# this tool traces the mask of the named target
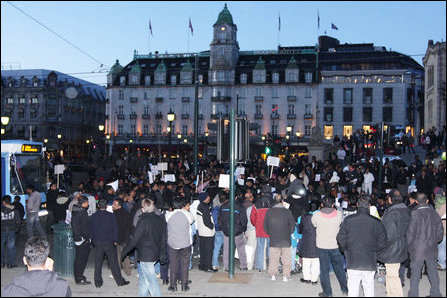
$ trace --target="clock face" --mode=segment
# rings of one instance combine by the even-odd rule
[[[68,98],[73,99],[77,97],[78,93],[78,92],[75,87],[70,87],[65,90],[65,94]]]
[[[226,29],[223,25],[221,28],[221,31],[225,31]]]

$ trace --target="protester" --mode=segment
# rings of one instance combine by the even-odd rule
[[[203,192],[199,194],[199,199],[200,203],[197,209],[196,214],[196,222],[198,231],[200,248],[199,249],[200,255],[200,259],[199,270],[207,272],[215,272],[218,270],[212,268],[212,261],[214,245],[215,226],[210,207],[210,201],[211,199],[207,192]]]
[[[83,274],[85,270],[88,260],[90,248],[89,222],[89,218],[87,213],[87,209],[89,205],[89,201],[87,197],[81,196],[79,200],[78,199],[78,204],[73,206],[71,225],[72,229],[73,237],[76,247],[76,252],[74,266],[74,276],[76,284],[81,285],[87,285],[91,284]]]
[[[113,203],[112,208],[116,219],[118,230],[117,251],[118,261],[121,267],[127,276],[130,276],[132,272],[131,267],[130,261],[129,257],[125,257],[122,262],[122,251],[125,246],[129,243],[130,239],[131,230],[132,224],[132,220],[129,212],[124,209],[123,204],[124,204],[122,200],[116,198]]]
[[[251,222],[250,218],[253,207],[253,203],[254,199],[253,194],[247,191],[244,196],[245,199],[244,204],[247,214],[247,229],[245,233],[246,243],[247,243],[246,247],[247,261],[247,269],[252,271],[255,257],[256,245],[256,228]]]
[[[444,236],[442,242],[438,244],[438,270],[442,271],[446,270],[446,199],[445,192],[442,194],[437,194],[435,204],[437,213],[441,217],[443,225],[444,231]]]
[[[431,285],[430,294],[431,297],[441,297],[439,282],[439,277],[437,269],[437,244],[443,240],[444,234],[444,230],[440,216],[436,212],[432,207],[428,205],[428,201],[427,196],[423,193],[418,193],[416,198],[418,206],[411,215],[411,218],[407,233],[408,244],[410,256],[412,273],[410,283],[410,290],[407,296],[414,297],[419,297],[419,283],[421,278],[420,273],[425,262],[428,277]]]
[[[95,247],[95,272],[94,277],[95,285],[98,289],[103,285],[102,272],[102,267],[105,254],[109,262],[113,277],[118,286],[123,286],[131,283],[122,277],[118,261],[116,245],[118,240],[118,231],[117,222],[115,216],[106,210],[108,203],[104,198],[99,201],[99,211],[92,215],[90,219],[90,225],[89,230],[91,238]]]
[[[385,230],[383,224],[376,218],[370,215],[371,198],[365,195],[361,195],[357,202],[358,209],[356,214],[351,215],[345,218],[342,223],[336,239],[346,258],[346,263],[348,286],[348,293],[349,297],[358,297],[360,284],[362,284],[364,295],[366,297],[374,297],[374,279],[376,268],[377,253],[385,247],[387,240]]]
[[[269,274],[272,280],[276,280],[276,274],[278,274],[278,267],[281,259],[282,269],[283,281],[286,282],[290,280],[291,266],[290,257],[291,259],[291,235],[294,231],[295,227],[295,222],[291,212],[291,211],[284,207],[284,201],[281,194],[275,194],[275,204],[266,213],[263,225],[265,231],[269,236],[270,240],[269,249]]]
[[[19,213],[21,220],[23,220],[25,213],[25,209],[22,203],[20,202],[21,198],[20,196],[15,196],[14,198],[14,202],[12,203],[19,212]]]
[[[330,262],[332,265],[334,270],[343,294],[348,294],[347,281],[345,272],[343,266],[343,258],[339,250],[336,238],[339,231],[342,220],[342,213],[334,208],[335,200],[331,195],[327,195],[322,200],[320,212],[314,213],[311,220],[314,227],[316,227],[316,241],[317,249],[320,265],[320,279],[323,292],[318,293],[320,297],[328,297],[332,296],[332,290],[329,276]]]
[[[11,204],[11,198],[8,194],[2,197],[1,214],[1,267],[13,268],[17,267],[15,259],[16,259],[16,232],[18,232],[20,228],[21,222],[20,214],[16,207]],[[5,256],[6,252],[7,254],[6,258]]]
[[[40,193],[36,191],[33,185],[28,185],[25,192],[29,195],[26,206],[27,223],[28,235],[28,239],[32,238],[34,234],[34,227],[36,227],[40,236],[42,237],[46,237],[45,232],[40,222],[40,217],[39,219],[38,213],[40,209],[41,199]]]
[[[167,260],[167,230],[166,223],[161,217],[157,216],[154,212],[155,207],[154,202],[148,199],[144,199],[142,203],[143,213],[136,228],[133,236],[128,245],[124,247],[122,254],[123,259],[133,248],[137,247],[139,282],[139,297],[146,297],[149,291],[151,297],[161,297],[161,292],[154,269],[154,264],[159,260],[164,264]]]
[[[410,210],[403,204],[403,200],[398,190],[392,189],[387,196],[389,207],[382,216],[382,222],[385,228],[387,240],[385,248],[379,252],[378,260],[385,264],[386,272],[386,289],[388,297],[403,297],[402,282],[399,276],[399,270],[401,265],[407,258],[408,247],[406,234],[410,221]]]
[[[54,261],[48,257],[50,252],[50,243],[44,238],[35,237],[28,240],[25,246],[23,261],[27,268],[25,272],[19,276],[13,279],[11,283],[3,288],[1,295],[3,297],[71,297],[72,293],[69,285],[67,281],[59,277],[53,270]]]
[[[47,216],[47,223],[46,228],[48,234],[51,230],[51,227],[54,223],[54,210],[59,192],[57,188],[57,184],[53,182],[50,184],[50,188],[47,192],[46,197],[46,209],[48,213]]]
[[[299,229],[302,235],[302,237],[298,253],[302,259],[303,267],[302,269],[303,277],[299,280],[303,283],[310,283],[316,286],[320,272],[320,267],[316,243],[316,228],[312,224],[311,220],[314,213],[317,212],[320,204],[319,201],[313,200],[306,209],[306,214],[302,216],[301,221],[299,225]]]

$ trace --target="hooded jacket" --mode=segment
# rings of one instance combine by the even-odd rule
[[[311,221],[313,212],[305,215],[301,218],[301,222],[299,225],[299,230],[302,235],[301,243],[299,247],[299,255],[303,258],[318,258],[318,254],[316,244],[316,228],[313,226]]]
[[[7,232],[12,231],[16,232],[20,229],[21,223],[21,219],[20,214],[17,208],[16,209],[14,205],[11,205],[11,207],[7,207],[3,205],[1,205],[1,231],[3,232]]]
[[[17,277],[8,285],[4,287],[1,293],[1,297],[71,297],[72,293],[67,281],[59,277],[55,272],[46,270],[25,271],[23,274]]]
[[[270,239],[270,247],[291,247],[291,235],[294,231],[295,227],[295,222],[293,217],[291,211],[286,208],[281,204],[276,204],[266,212],[265,218],[263,224],[265,232],[269,235]]]
[[[213,237],[215,234],[214,220],[213,219],[210,208],[210,205],[203,202],[201,202],[197,208],[196,215],[196,223],[198,231],[199,236],[204,237]]]
[[[89,218],[86,209],[78,205],[74,205],[72,211],[72,216],[71,223],[73,235],[73,240],[76,242],[89,239]]]
[[[406,260],[408,256],[408,247],[406,234],[410,221],[410,210],[404,203],[400,203],[390,206],[385,212],[382,217],[382,222],[385,228],[387,239],[387,245],[383,250],[379,252],[378,260],[384,263],[400,263]]]
[[[234,207],[234,235],[237,236],[243,233],[247,230],[247,222],[248,224],[247,213],[245,207],[237,200]],[[218,223],[220,228],[226,237],[230,237],[230,214],[229,201],[223,203],[220,209],[218,217]]]
[[[271,206],[272,202],[272,195],[270,194],[264,194],[262,197],[257,200],[256,201],[252,208],[252,211],[250,217],[251,223],[255,226],[256,230],[256,237],[260,237],[267,238],[270,236],[265,232],[264,228],[263,223],[267,212]],[[223,231],[223,227],[221,227],[222,229]]]

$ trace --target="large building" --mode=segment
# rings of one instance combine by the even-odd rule
[[[194,73],[195,56],[198,56],[198,67],[199,135],[202,139],[207,132],[212,138],[216,133],[216,122],[221,118],[228,119],[229,112],[234,108],[238,115],[246,118],[253,124],[250,133],[250,144],[263,145],[262,136],[269,134],[283,137],[289,135],[289,145],[303,145],[309,139],[312,127],[318,124],[324,131],[325,138],[330,139],[335,135],[350,135],[354,131],[382,121],[390,125],[407,126],[412,129],[420,125],[417,110],[417,98],[409,95],[411,90],[415,94],[422,88],[423,68],[410,57],[372,44],[348,44],[340,45],[338,40],[327,36],[320,36],[317,46],[280,47],[276,50],[241,51],[237,37],[237,27],[226,5],[213,25],[213,39],[208,50],[195,54],[158,54],[139,55],[135,50],[133,60],[123,68],[117,60],[108,75],[106,114],[106,133],[111,135],[111,146],[129,146],[129,140],[135,146],[144,148],[152,145],[183,144],[184,137],[194,135],[194,100],[195,96]],[[168,122],[167,113],[175,113],[175,120]],[[418,83],[412,85],[411,78],[419,79]]]
[[[437,42],[434,45],[433,40],[429,40],[426,53],[423,59],[423,63],[426,71],[425,92],[425,122],[424,128],[426,132],[434,126],[439,131],[441,131],[443,126],[446,125],[446,42]]]
[[[1,138],[31,139],[35,141],[47,142],[47,149],[62,150],[67,158],[76,154],[83,156],[89,152],[89,147],[96,142],[101,142],[101,134],[98,128],[100,124],[104,125],[105,117],[105,88],[101,86],[52,70],[38,69],[30,69],[26,70],[1,70],[1,104],[2,116],[9,116],[10,120],[5,129],[5,133]],[[90,145],[85,142],[91,141]]]

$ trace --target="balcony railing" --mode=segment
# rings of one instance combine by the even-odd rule
[[[287,119],[296,119],[296,114],[287,114]]]
[[[214,96],[216,97],[211,97],[211,101],[216,102],[224,102],[231,101],[231,97],[229,96]]]
[[[313,118],[313,114],[311,113],[305,113],[304,115],[304,119],[312,119]]]
[[[274,113],[272,114],[271,115],[271,119],[279,119],[279,114]]]
[[[137,114],[130,114],[129,117],[129,119],[137,119]]]
[[[163,102],[163,97],[157,97],[155,98],[156,102]]]
[[[125,115],[123,114],[117,114],[117,119],[121,119],[121,120],[125,119]]]
[[[182,97],[182,102],[190,102],[190,97]]]
[[[163,118],[163,114],[161,113],[157,113],[155,116],[156,119],[162,119]]]
[[[150,114],[143,114],[142,117],[142,119],[150,119]]]
[[[290,101],[296,101],[296,96],[287,96],[287,100]]]
[[[333,100],[331,99],[325,99],[324,102],[324,104],[333,104]]]
[[[189,114],[182,114],[181,117],[183,119],[189,119]]]
[[[254,114],[254,118],[257,119],[263,119],[263,114]]]
[[[228,114],[225,114],[219,113],[217,114],[211,114],[211,119],[227,118],[228,118]]]
[[[136,97],[131,97],[130,100],[131,103],[137,103],[138,102],[138,98]]]
[[[263,101],[264,97],[262,96],[255,96],[254,99],[256,101]]]

